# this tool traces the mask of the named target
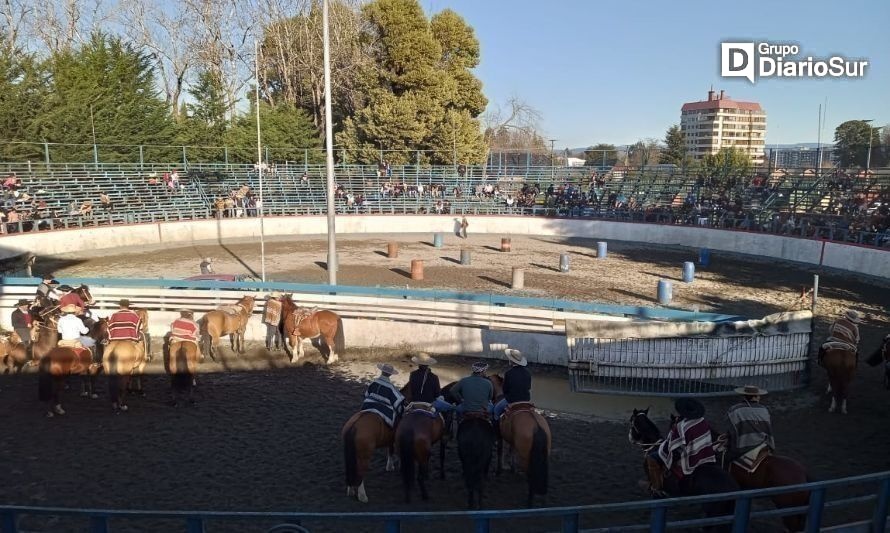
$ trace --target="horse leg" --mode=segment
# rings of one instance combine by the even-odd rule
[[[439,441],[440,447],[440,479],[443,480],[445,479],[445,463],[446,447],[444,434]]]
[[[366,493],[364,485],[364,481],[358,486],[357,491],[357,499],[362,503],[368,503],[368,497]]]
[[[394,451],[391,447],[387,453],[387,462],[385,468],[385,472],[391,472],[395,470],[395,455]]]
[[[498,437],[497,446],[497,456],[496,475],[500,475],[502,471],[503,467],[503,459],[502,461],[503,453],[503,439]]]
[[[835,396],[832,396],[830,406],[828,410],[829,413],[834,413],[836,409],[836,400]]]
[[[329,352],[327,364],[332,364],[337,362],[339,358],[337,353],[335,351],[335,346],[334,337],[331,335],[324,335],[324,341],[328,348]]]
[[[425,501],[429,500],[429,495],[426,486],[426,480],[429,476],[429,456],[424,460],[419,461],[417,478],[422,500]]]

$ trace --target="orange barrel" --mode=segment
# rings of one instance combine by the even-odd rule
[[[393,259],[398,257],[399,247],[398,243],[394,242],[390,242],[387,246],[387,258]]]
[[[524,269],[520,267],[512,267],[512,279],[511,288],[516,289],[524,289]]]
[[[511,239],[509,238],[502,238],[501,241],[501,252],[510,252],[511,250]]]
[[[411,261],[411,280],[424,280],[424,265],[423,260],[415,259]]]

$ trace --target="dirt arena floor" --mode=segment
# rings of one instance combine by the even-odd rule
[[[466,502],[455,448],[449,448],[445,480],[430,482],[431,501],[404,505],[399,475],[383,473],[384,454],[379,454],[365,484],[371,501],[367,506],[346,498],[339,431],[344,421],[357,409],[365,385],[351,369],[350,361],[368,361],[365,354],[346,351],[343,364],[324,367],[315,350],[307,347],[308,358],[298,366],[289,365],[282,352],[270,354],[254,344],[246,357],[237,360],[226,348],[221,363],[203,363],[196,406],[176,409],[167,406],[167,379],[155,373],[146,379],[147,397],[132,399],[130,413],[113,415],[105,396],[95,401],[78,398],[76,379],[64,397],[69,415],[47,420],[36,398],[36,375],[0,376],[0,502],[26,505],[113,508],[355,512],[360,511],[462,510]],[[862,354],[869,355],[888,332],[889,286],[851,275],[820,271],[805,266],[714,252],[711,267],[700,270],[691,286],[679,282],[682,262],[695,259],[696,250],[610,242],[608,260],[595,260],[595,240],[513,236],[513,253],[498,252],[499,236],[447,237],[444,248],[433,248],[431,235],[375,236],[340,236],[340,284],[462,289],[509,293],[510,266],[526,266],[526,290],[519,294],[653,306],[657,279],[673,279],[675,307],[758,317],[798,306],[801,288],[811,286],[813,273],[821,274],[816,336],[823,337],[830,321],[846,307],[855,307],[870,315],[863,327]],[[808,389],[769,395],[779,451],[802,460],[815,480],[887,470],[886,444],[890,438],[890,392],[883,388],[880,371],[861,363],[858,369],[847,416],[827,413],[824,372],[815,365]],[[591,416],[567,416],[557,410],[549,414],[554,438],[548,506],[580,505],[645,499],[636,482],[642,476],[640,451],[628,445],[626,424]],[[210,243],[175,249],[114,250],[38,259],[36,272],[52,271],[56,276],[184,277],[197,274],[200,257],[211,256],[218,273],[260,272],[258,242],[223,244]],[[309,238],[266,242],[268,278],[275,281],[324,282],[325,241]],[[526,488],[521,474],[507,473],[490,479],[485,508],[502,509],[521,506]],[[20,526],[27,531],[78,531],[86,524],[29,517]],[[165,522],[118,523],[116,531],[168,531],[176,526]],[[453,522],[445,525],[406,524],[402,531],[465,531],[470,525]],[[216,524],[210,531],[261,531],[277,522]],[[706,400],[710,420],[720,427],[731,399]],[[512,523],[511,530],[555,531],[559,525],[553,520]],[[406,275],[413,257],[426,260],[426,281],[413,283]],[[381,527],[305,524],[313,531],[381,531]],[[383,254],[388,240],[400,240],[401,256],[392,261]],[[461,245],[472,250],[473,266],[463,267],[456,264]],[[558,273],[559,252],[571,254],[572,272]],[[755,531],[776,531],[777,522],[755,523]],[[599,520],[583,519],[584,528],[602,524]],[[408,354],[391,355],[405,362]],[[152,370],[161,371],[158,356]]]

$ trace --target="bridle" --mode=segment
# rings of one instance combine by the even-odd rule
[[[640,416],[646,416],[646,413],[641,411],[634,414],[631,418],[629,424],[628,439],[631,444],[640,448],[644,453],[644,455],[648,455],[652,450],[661,445],[664,440],[665,439],[661,438],[653,442],[643,442],[636,440],[632,437],[633,433],[641,435],[641,433],[635,423],[636,418]]]

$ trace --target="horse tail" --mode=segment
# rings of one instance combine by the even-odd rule
[[[119,356],[116,352],[120,345],[118,342],[112,341],[106,348],[105,358],[104,358],[106,373],[108,376],[108,384],[110,401],[116,403],[120,397],[120,376],[121,370],[119,367]]]
[[[39,401],[48,401],[52,399],[53,394],[54,378],[51,373],[51,361],[48,355],[40,360],[38,372],[38,385]]]
[[[343,321],[341,317],[337,314],[337,328],[335,333],[334,338],[335,349],[336,353],[344,353],[345,349],[345,338],[343,330]]]
[[[402,477],[404,490],[407,498],[412,488],[415,469],[414,450],[414,428],[407,424],[399,436],[398,441],[400,464],[400,469]]]
[[[209,332],[208,321],[207,315],[204,315],[199,321],[199,329],[201,341],[201,352],[204,357],[208,357],[211,355],[212,343],[212,337]]]
[[[346,431],[343,438],[344,442],[344,456],[346,475],[346,482],[348,487],[354,487],[360,484],[358,473],[358,462],[356,444],[356,430],[355,423]]]
[[[177,392],[182,392],[187,391],[191,388],[192,384],[192,376],[188,373],[179,372],[172,375],[172,385],[173,389]]]
[[[542,426],[538,425],[535,429],[533,434],[531,450],[529,455],[528,478],[531,493],[536,494],[547,494],[548,489],[549,467],[549,459],[547,447],[547,435]]]

